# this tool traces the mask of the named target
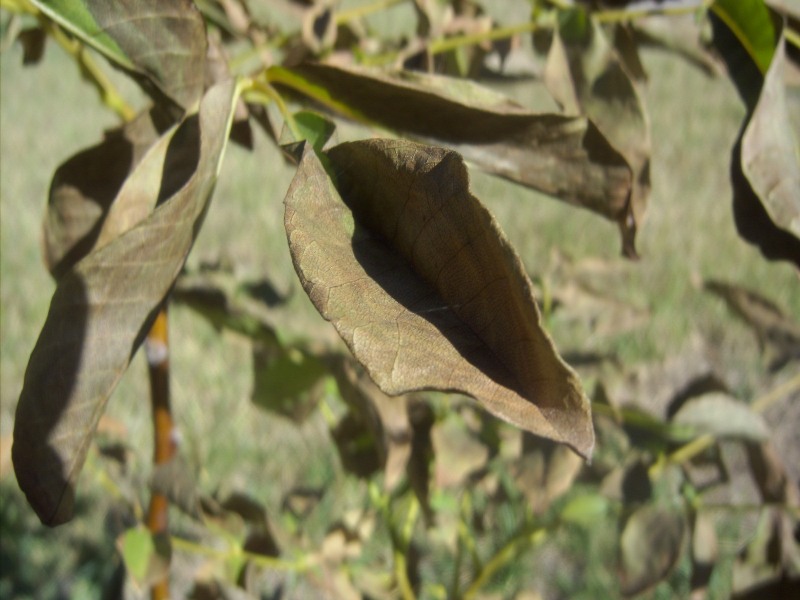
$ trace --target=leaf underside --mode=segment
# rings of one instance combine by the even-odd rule
[[[331,321],[350,349],[383,391],[393,395],[424,389],[459,391],[478,399],[490,412],[536,434],[568,444],[584,456],[590,456],[594,442],[589,404],[573,371],[561,360],[540,324],[531,284],[521,263],[491,215],[469,191],[467,173],[461,157],[455,152],[405,141],[375,140],[340,144],[326,154],[336,179],[335,184],[314,152],[307,147],[286,198],[285,224],[293,261],[303,286],[322,316]]]

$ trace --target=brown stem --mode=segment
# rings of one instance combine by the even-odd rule
[[[159,312],[146,339],[145,346],[148,363],[154,433],[154,465],[157,466],[170,461],[176,453],[176,445],[173,420],[170,406],[169,381],[168,329],[166,304]],[[169,502],[166,496],[158,493],[152,493],[148,514],[148,528],[153,534],[166,533],[168,529],[168,508]],[[151,600],[164,600],[169,598],[169,582],[167,577],[153,585],[151,592]]]

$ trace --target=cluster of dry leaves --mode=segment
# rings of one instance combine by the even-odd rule
[[[236,513],[241,554],[235,577],[245,589],[258,556],[280,556],[261,566],[298,572],[338,597],[474,597],[483,586],[500,585],[506,596],[548,584],[521,567],[524,551],[571,530],[591,535],[598,523],[615,531],[620,591],[634,596],[679,573],[692,592],[711,586],[723,557],[748,577],[729,584],[738,592],[757,585],[796,585],[800,562],[796,537],[797,480],[770,439],[764,404],[745,405],[713,370],[661,383],[661,404],[641,403],[642,391],[589,370],[582,377],[596,385],[589,395],[544,330],[534,285],[509,241],[469,185],[466,163],[586,209],[619,224],[624,255],[636,257],[635,237],[650,193],[651,141],[638,48],[645,43],[667,46],[709,69],[722,68],[703,43],[702,17],[749,110],[732,155],[733,206],[743,236],[769,256],[800,264],[800,174],[786,88],[795,64],[797,19],[789,9],[753,1],[669,7],[697,17],[686,21],[659,14],[669,3],[645,3],[622,15],[597,3],[536,2],[521,19],[503,25],[482,2],[412,1],[414,27],[401,37],[375,35],[361,8],[340,11],[330,3],[203,2],[142,0],[129,5],[83,0],[75,11],[59,0],[20,3],[54,40],[93,47],[140,84],[153,103],[136,113],[119,103],[104,79],[92,82],[128,122],[58,167],[51,186],[44,236],[47,264],[58,284],[47,319],[32,354],[16,414],[13,458],[19,484],[43,522],[56,525],[72,518],[76,484],[106,403],[161,307],[171,297],[254,339],[255,402],[300,421],[320,409],[325,381],[335,381],[342,409],[331,416],[330,435],[341,462],[369,490],[362,509],[333,523],[318,546],[303,536],[302,520],[327,490],[287,495],[286,514],[296,514],[299,531],[277,530],[255,502],[203,499],[173,471],[154,475],[154,486],[206,525]],[[209,203],[229,139],[252,145],[251,123],[262,125],[298,169],[284,200],[287,240],[300,283],[323,318],[330,321],[353,356],[323,339],[285,345],[279,322],[257,286],[243,286],[219,272],[181,274]],[[757,293],[710,281],[706,285],[754,328],[778,371],[798,359],[798,325]],[[767,520],[740,556],[719,552],[716,493],[731,503],[744,485]],[[647,314],[600,295],[573,273],[549,297],[584,319],[616,310],[635,327]],[[534,112],[471,80],[481,77],[541,77],[561,112]],[[139,544],[138,532],[120,543],[134,573],[146,580],[163,576],[160,547]],[[334,144],[332,134],[342,120],[366,124],[374,138]],[[89,75],[95,66],[80,47],[74,54]],[[583,568],[582,558],[562,559],[565,570]],[[20,37],[31,49],[41,34]],[[568,447],[593,460],[587,466]],[[274,586],[290,578],[272,573]]]

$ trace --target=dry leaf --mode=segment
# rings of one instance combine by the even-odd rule
[[[339,145],[327,153],[327,159],[336,174],[335,186],[316,154],[307,147],[286,198],[285,222],[292,258],[303,287],[321,314],[332,322],[343,339],[380,388],[390,395],[425,389],[463,392],[478,399],[490,412],[536,434],[568,444],[584,456],[591,455],[593,436],[589,404],[574,373],[560,358],[542,327],[532,288],[523,266],[491,216],[469,191],[466,170],[460,157],[451,151],[403,141],[373,140]]]

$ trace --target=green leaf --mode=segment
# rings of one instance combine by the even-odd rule
[[[567,43],[584,41],[591,31],[593,25],[584,7],[579,6],[557,11],[558,23],[558,31]]]
[[[31,0],[43,13],[60,24],[72,33],[102,53],[108,58],[122,67],[131,70],[135,70],[135,66],[125,51],[121,49],[115,40],[97,21],[89,7],[89,3],[78,0]]]
[[[476,397],[492,413],[534,433],[568,444],[585,457],[591,454],[594,440],[589,405],[576,374],[562,361],[542,326],[531,284],[520,261],[491,215],[469,191],[467,172],[461,157],[452,151],[405,141],[373,140],[338,145],[326,153],[336,175],[335,185],[312,149],[307,148],[286,197],[285,223],[293,263],[305,290],[323,317],[332,322],[347,345],[382,390],[393,395],[424,389],[458,391]]]
[[[200,227],[215,183],[231,125],[236,85],[231,81],[210,88],[201,102],[198,113],[187,116],[181,124],[166,135],[170,137],[156,208],[148,217],[106,245],[90,253],[59,281],[44,325],[30,359],[16,413],[12,456],[19,485],[44,524],[56,525],[71,518],[76,484],[93,434],[108,399],[144,337],[155,314],[181,270]],[[125,185],[133,185],[139,177],[151,177],[154,171],[147,158],[132,173]]]
[[[424,142],[444,145],[457,151],[466,159],[488,172],[539,190],[596,212],[615,221],[623,220],[627,213],[632,182],[631,167],[590,120],[583,117],[533,113],[497,93],[469,81],[405,71],[380,71],[307,63],[289,69],[274,67],[269,70],[269,78],[278,86],[319,102],[345,117],[390,129]]]
[[[203,18],[190,0],[137,0],[133,2],[108,2],[104,0],[31,0],[44,13],[86,43],[98,50],[114,63],[129,72],[145,79],[145,90],[152,93],[152,83],[158,91],[184,109],[188,109],[201,97],[204,85],[207,44]]]
[[[261,408],[279,413],[299,422],[304,420],[316,406],[318,397],[307,398],[310,393],[313,397],[313,389],[327,373],[326,367],[320,360],[297,349],[278,350],[256,349],[254,353],[254,387],[252,397],[254,403]]]
[[[762,73],[766,73],[772,60],[776,45],[776,32],[768,9],[763,0],[716,0],[710,8],[725,24],[735,36]]]
[[[582,526],[580,527],[590,528],[596,523],[605,519],[609,509],[609,500],[603,496],[597,493],[587,492],[570,499],[560,511],[560,519],[564,522]]]
[[[286,124],[281,132],[279,143],[284,151],[295,161],[299,161],[302,153],[303,141],[308,141],[317,152],[321,152],[332,136],[336,128],[335,123],[317,112],[302,110],[295,113]]]
[[[138,589],[144,589],[168,575],[171,556],[171,548],[168,537],[164,534],[154,534],[141,525],[127,530],[117,540],[117,547],[121,555],[128,574]]]
[[[321,115],[317,113],[309,111],[300,111],[294,115],[295,121],[304,139],[309,141],[315,150],[321,151],[333,134],[335,129],[335,124]]]

